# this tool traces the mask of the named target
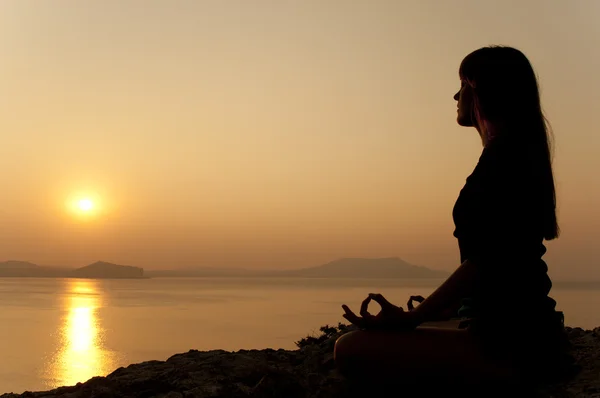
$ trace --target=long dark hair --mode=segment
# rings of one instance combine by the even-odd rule
[[[480,123],[485,122],[498,129],[502,135],[511,140],[514,144],[526,149],[535,171],[542,214],[544,239],[549,240],[559,237],[559,229],[556,214],[556,195],[552,164],[552,151],[550,127],[542,109],[537,78],[530,62],[522,52],[512,47],[500,46],[488,46],[474,51],[465,57],[460,66],[459,76],[473,88],[474,98],[474,118]]]

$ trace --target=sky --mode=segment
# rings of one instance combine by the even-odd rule
[[[0,165],[0,260],[25,260],[46,265],[81,266],[100,260],[157,269],[203,266],[258,268],[290,268],[317,265],[342,257],[400,257],[412,263],[450,271],[460,264],[450,211],[459,192],[483,150],[476,130],[457,126],[454,96],[459,87],[458,67],[465,54],[490,43],[516,46],[528,56],[540,79],[543,105],[555,135],[555,170],[562,237],[548,244],[547,263],[555,279],[600,279],[597,251],[600,222],[600,136],[596,119],[600,106],[600,2],[593,0],[436,1],[370,0],[88,0],[1,0],[0,5]],[[88,197],[95,206],[87,215],[69,207],[73,201]]]

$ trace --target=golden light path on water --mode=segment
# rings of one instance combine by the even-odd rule
[[[47,363],[45,373],[50,387],[54,387],[75,385],[79,382],[84,382],[95,376],[103,376],[114,370],[114,365],[113,355],[104,347],[102,338],[103,330],[97,312],[102,305],[101,297],[98,287],[98,281],[92,280],[85,280],[71,279],[66,281],[68,293],[65,298],[65,304],[67,312],[61,323],[59,348],[53,358]]]

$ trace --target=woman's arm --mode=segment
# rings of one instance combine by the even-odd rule
[[[478,271],[474,263],[466,260],[452,273],[448,279],[412,311],[420,323],[435,320],[451,306],[453,306],[462,299],[472,294]]]

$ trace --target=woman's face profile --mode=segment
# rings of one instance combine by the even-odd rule
[[[459,91],[454,95],[454,98],[457,102],[457,121],[460,126],[469,127],[474,127],[473,118],[473,89],[466,81],[461,79],[461,87]]]

